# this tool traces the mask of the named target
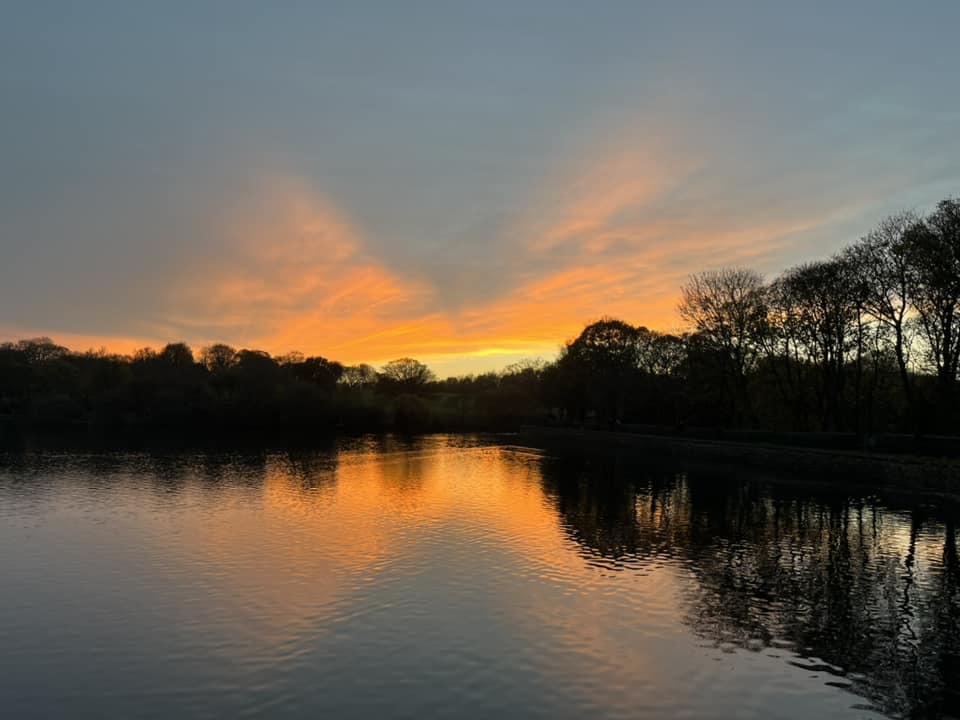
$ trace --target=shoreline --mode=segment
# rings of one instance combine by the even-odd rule
[[[716,461],[755,468],[816,474],[815,482],[840,482],[860,486],[872,486],[881,489],[939,494],[960,498],[960,460],[953,458],[871,452],[862,450],[841,450],[767,443],[680,437],[620,431],[594,430],[526,425],[521,428],[520,439],[545,449],[560,447],[565,450],[636,450],[700,461]]]

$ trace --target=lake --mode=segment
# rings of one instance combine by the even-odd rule
[[[478,437],[432,436],[415,439],[370,438],[342,440],[323,450],[127,452],[11,451],[0,454],[0,706],[5,717],[229,717],[434,718],[859,717],[960,715],[960,574],[954,510],[929,500],[892,500],[841,487],[812,486],[725,467],[686,467],[682,461],[611,455],[563,456]]]

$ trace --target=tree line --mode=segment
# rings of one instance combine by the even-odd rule
[[[231,430],[328,432],[341,430],[351,432],[451,430],[480,430],[513,427],[542,413],[535,396],[540,364],[527,363],[483,376],[438,380],[426,365],[412,358],[398,358],[377,369],[365,364],[350,366],[318,356],[306,356],[296,352],[281,356],[217,343],[195,352],[185,343],[171,343],[158,350],[146,348],[129,355],[110,354],[103,351],[73,352],[45,337],[0,344],[0,423],[31,426],[87,425],[105,429],[163,429],[201,431]]]
[[[105,427],[344,430],[349,431],[510,430],[525,422],[619,424],[858,433],[956,433],[960,428],[960,199],[945,199],[930,214],[900,213],[883,220],[866,236],[827,259],[792,267],[770,282],[748,268],[728,268],[693,274],[681,289],[679,314],[688,327],[681,333],[662,333],[609,317],[590,324],[550,362],[531,361],[515,364],[499,372],[438,380],[426,365],[410,357],[395,360],[378,369],[294,353],[282,356],[217,344],[194,351],[183,342],[122,356],[99,352],[76,353],[43,338],[0,344],[0,418],[24,425],[75,423]]]
[[[925,217],[908,211],[884,219],[867,235],[828,259],[792,267],[768,284],[757,273],[741,269],[705,273],[692,277],[682,290],[680,313],[693,329],[689,341],[716,355],[715,366],[724,415],[719,421],[738,426],[772,426],[794,430],[845,430],[866,433],[891,430],[919,432],[956,431],[958,418],[957,388],[960,359],[960,199],[946,199]]]
[[[671,426],[696,426],[798,432],[848,432],[863,436],[895,432],[921,434],[960,432],[958,373],[960,362],[960,199],[945,199],[927,216],[905,211],[882,220],[869,234],[826,259],[797,265],[769,282],[749,268],[725,268],[692,275],[682,288],[678,310],[688,329],[682,334],[659,333],[612,318],[593,323],[563,349],[557,361],[544,372],[548,396],[568,420],[607,423],[631,422]]]

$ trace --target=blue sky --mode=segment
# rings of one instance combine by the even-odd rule
[[[197,345],[220,340],[279,353],[297,348],[353,362],[409,355],[425,358],[443,374],[496,367],[523,356],[549,354],[586,322],[606,314],[669,330],[679,326],[673,309],[679,285],[689,272],[727,264],[749,264],[771,276],[793,263],[829,254],[898,208],[924,208],[960,190],[959,2],[598,2],[107,3],[6,2],[0,27],[0,98],[0,339],[45,333],[77,349],[101,345],[118,350],[182,339]]]

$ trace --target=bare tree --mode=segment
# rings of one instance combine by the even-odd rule
[[[782,302],[788,306],[795,346],[801,358],[818,369],[819,381],[817,385],[821,422],[824,427],[843,425],[841,399],[845,382],[845,367],[851,352],[857,350],[859,307],[856,285],[851,277],[851,266],[839,259],[804,264],[787,271],[780,280]]]
[[[942,395],[945,400],[952,400],[960,362],[960,198],[941,201],[934,212],[914,227],[909,235],[913,272],[914,292],[913,305],[916,312],[921,333],[926,343],[929,362],[936,374]]]
[[[639,327],[637,331],[638,337],[638,360],[640,368],[649,375],[660,376],[671,376],[679,373],[686,357],[685,344],[683,338],[670,334],[666,334],[650,330],[645,327]]]
[[[742,268],[726,268],[718,271],[709,271],[691,276],[681,290],[682,296],[678,309],[682,318],[691,325],[700,338],[718,350],[725,363],[724,377],[729,378],[728,395],[734,422],[741,421],[749,412],[747,385],[748,374],[754,365],[762,346],[762,338],[766,330],[766,296],[763,277],[753,270]]]
[[[898,368],[901,383],[911,416],[911,423],[916,426],[913,376],[910,372],[912,337],[911,309],[915,294],[914,250],[910,238],[921,220],[914,212],[900,212],[881,221],[873,231],[844,252],[844,257],[855,267],[862,284],[864,310],[888,331]]]
[[[807,429],[808,409],[804,379],[804,360],[800,337],[800,319],[786,276],[780,276],[767,287],[767,331],[763,336],[764,355],[780,397],[791,409],[791,413],[797,429]]]
[[[400,358],[388,362],[381,370],[381,377],[385,379],[387,383],[405,390],[414,390],[419,388],[435,379],[433,372],[424,364],[412,358]]]
[[[374,368],[367,364],[361,364],[345,367],[339,381],[343,384],[349,387],[357,388],[374,385],[377,379],[377,374]]]

